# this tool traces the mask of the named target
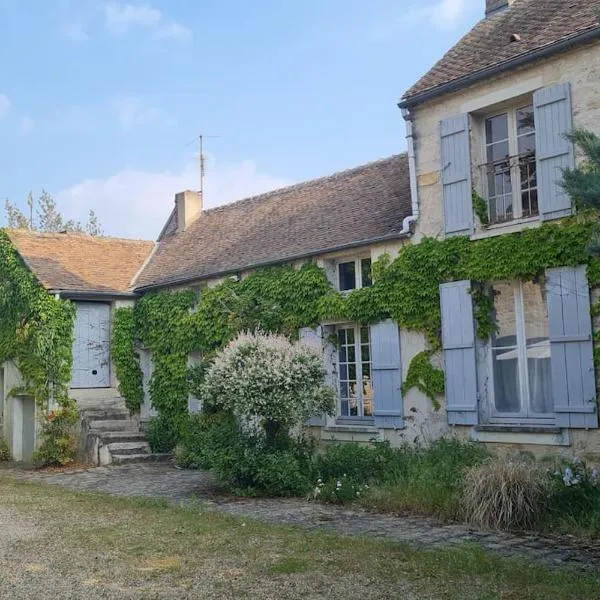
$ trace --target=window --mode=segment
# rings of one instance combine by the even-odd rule
[[[533,105],[512,109],[485,119],[486,176],[490,223],[499,223],[522,218],[533,217],[539,214],[537,185],[535,125]]]
[[[501,283],[494,286],[494,307],[498,330],[492,339],[493,387],[494,406],[492,412],[492,417],[521,419],[526,418],[535,419],[552,418],[550,347],[548,327],[548,319],[545,295],[542,287],[530,282],[517,283]]]
[[[370,334],[368,327],[356,326],[346,326],[338,328],[339,389],[340,393],[339,415],[343,417],[371,417],[373,413],[373,393],[371,379],[371,357]]]
[[[372,285],[371,262],[371,258],[363,258],[350,261],[338,263],[337,267],[338,275],[338,283],[340,291],[348,291],[364,287],[368,287]]]

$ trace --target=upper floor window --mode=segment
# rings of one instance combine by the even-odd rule
[[[364,287],[368,287],[372,285],[371,263],[371,258],[360,258],[350,261],[341,262],[337,264],[338,284],[340,291],[349,291]]]
[[[485,119],[485,141],[486,157],[485,170],[490,223],[500,223],[516,219],[539,216],[536,164],[536,141],[534,109],[532,104],[524,107],[513,108]]]

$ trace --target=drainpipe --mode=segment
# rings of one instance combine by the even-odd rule
[[[401,232],[399,233],[406,234],[410,233],[411,224],[417,222],[420,214],[419,208],[417,178],[416,174],[415,141],[412,118],[408,108],[402,108],[402,114],[406,124],[406,132],[407,148],[409,167],[409,176],[411,197],[412,209],[412,214],[404,219]]]

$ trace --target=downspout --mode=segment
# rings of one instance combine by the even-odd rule
[[[408,108],[402,108],[402,114],[406,124],[406,131],[407,149],[409,168],[409,176],[412,210],[412,214],[403,220],[401,234],[409,234],[411,231],[411,225],[417,222],[420,214],[418,196],[418,190],[416,170],[415,138],[412,117]]]

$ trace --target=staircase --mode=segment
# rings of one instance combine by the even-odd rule
[[[111,394],[109,390],[105,390],[105,395],[96,394],[83,396],[78,395],[77,402],[81,418],[81,440],[80,453],[83,461],[96,465],[118,465],[151,461],[166,460],[170,455],[153,454],[144,433],[140,429],[138,418],[131,415],[123,400],[117,393]],[[90,394],[96,390],[85,390]]]

